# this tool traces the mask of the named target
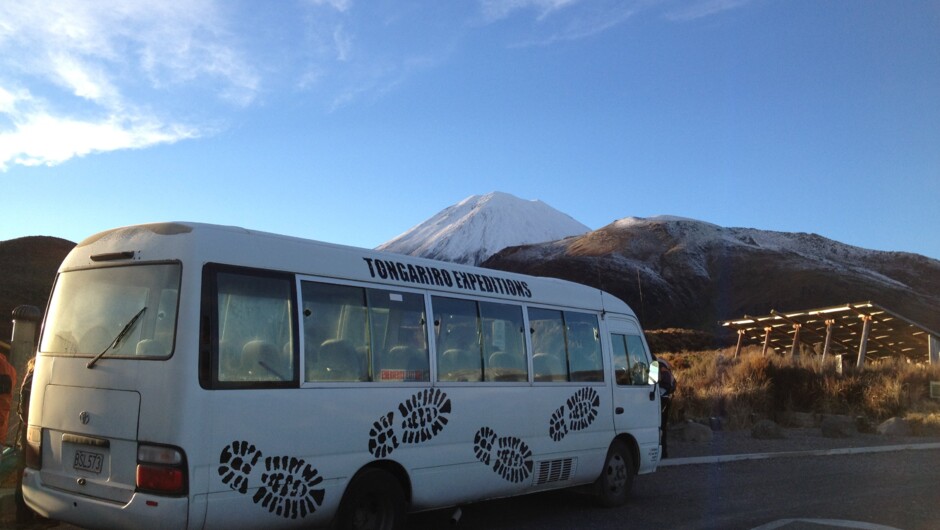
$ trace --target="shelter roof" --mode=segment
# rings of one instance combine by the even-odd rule
[[[825,340],[828,325],[832,326],[830,349],[833,354],[858,352],[862,334],[864,318],[870,316],[871,322],[866,357],[872,360],[903,357],[916,362],[927,362],[929,353],[929,336],[940,337],[940,334],[870,301],[822,308],[788,312],[771,311],[771,315],[759,316],[745,316],[740,319],[719,322],[722,326],[743,332],[746,338],[761,343],[768,339],[768,346],[779,352],[788,352],[792,346],[797,324],[800,328],[799,341],[811,345],[819,344],[821,348]],[[769,327],[769,338],[766,334]]]

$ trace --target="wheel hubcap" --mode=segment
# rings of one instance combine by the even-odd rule
[[[615,492],[621,491],[625,486],[627,478],[627,473],[626,464],[620,455],[614,455],[609,464],[607,470],[608,483],[610,491]]]
[[[357,507],[353,515],[353,528],[365,530],[374,529],[380,529],[384,527],[386,517],[388,510],[382,500],[373,496],[363,500]]]

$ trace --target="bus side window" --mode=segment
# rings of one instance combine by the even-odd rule
[[[569,367],[572,381],[593,382],[603,382],[603,363],[601,355],[599,336],[598,320],[596,315],[570,312],[564,312],[567,334],[566,335]]]
[[[642,341],[639,336],[633,335],[612,334],[611,338],[613,350],[613,360],[615,376],[618,386],[639,386],[648,384],[649,362]]]
[[[524,334],[524,324],[521,306],[488,302],[480,302],[479,307],[482,322],[483,354],[486,381],[524,382],[528,380],[528,372]]]
[[[627,354],[626,337],[621,334],[611,334],[612,352],[613,368],[615,378],[617,385],[624,386],[632,384],[629,375],[629,363]]]
[[[528,309],[533,349],[533,361],[534,381],[539,382],[568,381],[568,376],[565,339],[565,329],[562,311],[535,308]]]
[[[218,344],[216,349],[218,370],[217,379],[220,383],[271,382],[289,382],[294,380],[292,316],[292,288],[289,278],[260,274],[219,272],[216,276]]]
[[[372,366],[373,380],[389,382],[430,381],[429,355],[424,297],[420,294],[373,289],[368,289],[368,299],[373,353]]]
[[[649,359],[641,337],[637,335],[626,335],[626,341],[627,351],[630,363],[631,385],[648,385],[649,363]]]
[[[420,294],[305,281],[302,283],[303,323],[305,350],[305,380],[312,382],[345,382],[368,381],[397,382],[429,381],[430,377],[424,297]]]
[[[438,381],[483,381],[482,368],[481,332],[477,305],[475,301],[440,297],[432,297],[432,305],[434,313],[435,336],[438,366]]]
[[[320,382],[344,382],[368,380],[367,367],[370,346],[365,288],[305,281],[301,285],[302,297],[305,370],[305,380]]]
[[[534,381],[539,382],[558,382],[562,381],[603,382],[603,361],[601,355],[598,320],[595,314],[537,308],[529,308],[530,330],[532,334]]]

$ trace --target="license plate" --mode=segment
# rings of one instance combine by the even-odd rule
[[[73,465],[74,469],[98,474],[102,471],[103,455],[100,453],[77,450],[75,453]]]

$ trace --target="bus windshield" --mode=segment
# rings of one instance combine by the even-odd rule
[[[176,263],[164,264],[138,265],[70,271],[60,274],[51,299],[40,349],[45,354],[103,356],[107,358],[166,358],[172,353],[174,344],[180,273],[180,265]],[[125,335],[117,340],[123,329]],[[136,316],[137,321],[128,326]]]

